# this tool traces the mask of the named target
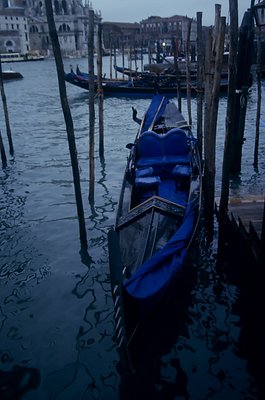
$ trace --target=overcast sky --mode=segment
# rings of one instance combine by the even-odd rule
[[[177,0],[92,0],[92,6],[95,11],[101,11],[102,18],[103,22],[109,21],[122,22],[140,22],[141,20],[153,15],[164,17],[169,17],[175,15],[182,15],[194,18],[196,18],[196,13],[200,10],[203,14],[203,25],[214,25],[215,4],[222,4],[222,16],[226,17],[228,22],[229,12],[229,0]],[[241,22],[244,13],[250,6],[252,0],[238,0],[239,10],[239,22]]]

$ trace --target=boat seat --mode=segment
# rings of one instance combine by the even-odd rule
[[[135,179],[135,184],[136,188],[146,189],[149,190],[152,188],[157,188],[161,182],[160,177],[156,176],[151,176],[146,177],[140,177]]]
[[[135,177],[138,178],[150,176],[152,176],[154,169],[153,171],[153,167],[146,167],[148,168],[136,169],[135,172]]]
[[[172,173],[173,176],[178,179],[184,180],[189,178],[190,176],[191,171],[191,167],[188,165],[176,165],[173,170]]]
[[[137,147],[137,159],[136,164],[138,168],[142,168],[152,166],[160,166],[182,164],[190,164],[190,157],[189,153],[190,149],[187,138],[186,133],[182,130],[178,128],[172,128],[170,131],[163,135],[158,134],[152,131],[146,131],[140,136]]]

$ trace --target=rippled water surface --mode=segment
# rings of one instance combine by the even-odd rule
[[[14,159],[8,157],[8,166],[0,171],[0,299],[0,398],[7,399],[63,400],[92,399],[129,399],[131,388],[121,367],[118,351],[113,340],[114,324],[108,265],[107,232],[114,222],[117,203],[128,150],[124,146],[135,138],[137,126],[131,117],[131,106],[137,107],[139,117],[143,114],[151,99],[106,98],[104,104],[105,132],[105,158],[103,162],[98,156],[98,131],[96,125],[95,186],[95,204],[91,207],[88,202],[89,168],[88,93],[78,88],[67,85],[70,106],[74,123],[89,244],[87,253],[80,250],[79,235],[68,144],[58,91],[54,60],[40,62],[13,64],[12,68],[24,74],[23,80],[5,84],[15,154]],[[158,364],[152,388],[158,399],[258,399],[256,382],[248,367],[248,361],[238,350],[241,331],[240,314],[236,306],[240,289],[227,280],[221,281],[216,271],[216,237],[210,246],[205,244],[202,233],[200,239],[201,253],[194,265],[196,276],[180,332],[165,348]],[[265,158],[264,121],[262,120],[259,169],[255,171],[252,165],[254,138],[256,96],[254,90],[250,97],[241,178],[233,185],[232,193],[240,196],[264,193]],[[221,97],[217,143],[217,195],[220,190],[220,175],[222,159],[226,97]],[[71,63],[86,69],[86,60],[67,60],[64,67],[68,71]],[[8,154],[4,119],[1,111],[0,127]],[[185,98],[182,110],[186,116]],[[147,381],[139,383],[143,390]],[[194,98],[192,107],[196,111],[196,103]],[[107,59],[104,66],[108,73]]]

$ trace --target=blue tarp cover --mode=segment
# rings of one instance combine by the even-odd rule
[[[147,131],[150,127],[155,117],[156,116],[156,120],[163,114],[168,101],[164,96],[160,94],[155,94],[157,95],[154,95],[145,116],[145,120],[142,128],[142,132]],[[162,100],[163,100],[163,103],[161,107],[157,116],[156,115],[156,113]]]
[[[124,284],[125,290],[135,299],[144,303],[148,303],[159,299],[174,277],[181,268],[185,258],[187,250],[186,248],[189,241],[191,239],[194,227],[195,213],[194,209],[196,202],[193,201],[188,204],[182,225],[164,247],[163,249],[156,253],[139,268],[136,273],[129,278]]]

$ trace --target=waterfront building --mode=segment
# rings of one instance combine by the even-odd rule
[[[52,48],[50,40],[45,7],[45,3],[37,0],[0,0],[0,52],[20,52],[24,54],[31,52],[37,52],[44,55],[48,55],[52,52]],[[54,17],[62,53],[63,56],[83,56],[87,55],[88,17],[90,8],[90,4],[87,0],[84,5],[81,0],[53,0]],[[99,13],[95,13],[95,27],[101,18]]]
[[[1,7],[4,1],[0,1],[0,53],[13,52],[17,52],[25,54],[30,51],[29,30],[28,23],[24,8],[18,7]]]
[[[174,16],[169,17],[151,16],[144,20],[140,21],[140,33],[143,39],[143,46],[149,46],[150,41],[159,43],[161,51],[167,55],[172,52],[172,42],[173,38],[176,41],[178,49],[178,53],[184,55],[185,51],[184,46],[187,36],[189,18],[185,16],[174,15]],[[197,21],[192,19],[190,39],[191,48],[195,48],[196,44],[197,32]]]

